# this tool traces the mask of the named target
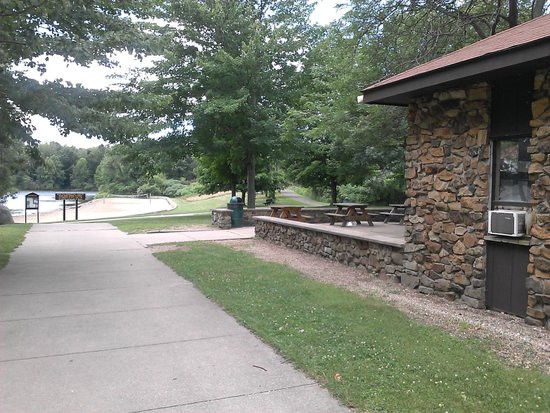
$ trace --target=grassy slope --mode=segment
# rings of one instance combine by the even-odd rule
[[[208,212],[212,209],[219,208],[225,208],[229,200],[230,196],[226,195],[218,196],[207,199],[195,201],[189,201],[188,199],[180,198],[172,198],[179,205],[173,210],[162,213],[167,215],[174,214],[189,213]],[[294,205],[302,205],[301,203],[293,199],[281,196],[277,196],[277,204]],[[264,207],[265,195],[258,195],[256,203],[258,207]]]
[[[169,230],[182,230],[191,225],[195,226],[200,225],[210,225],[211,221],[211,215],[199,215],[197,216],[169,217],[163,218],[140,218],[124,220],[107,221],[114,225],[123,232],[130,233],[141,233],[150,231]]]
[[[14,224],[10,225],[6,225],[0,226],[0,270],[8,263],[10,253],[18,246],[22,243],[26,233],[31,226],[31,224]]]
[[[315,379],[323,384],[345,404],[357,407],[361,410],[401,412],[505,412],[550,411],[550,377],[536,371],[507,367],[484,348],[478,341],[457,339],[438,329],[417,324],[398,311],[376,299],[365,299],[347,291],[308,280],[292,269],[278,264],[264,262],[248,254],[212,244],[193,244],[191,250],[162,253],[157,256],[192,282],[250,329]]]

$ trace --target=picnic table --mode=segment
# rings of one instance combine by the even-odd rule
[[[370,226],[374,226],[371,217],[376,214],[370,214],[366,212],[366,208],[369,204],[355,203],[351,203],[347,202],[345,203],[334,203],[333,205],[337,207],[336,212],[332,213],[326,213],[324,214],[330,218],[330,225],[334,225],[336,219],[341,220],[343,225],[349,222],[355,221],[359,226],[361,223],[361,221],[367,221]]]
[[[299,221],[304,221],[311,218],[310,216],[302,215],[301,211],[303,207],[294,205],[271,205],[271,212],[270,216],[285,219],[289,219]]]
[[[390,212],[382,212],[379,214],[387,216],[384,220],[384,223],[388,223],[393,217],[399,218],[399,224],[403,224],[404,220],[406,205],[402,204],[390,204],[388,205],[392,208]]]

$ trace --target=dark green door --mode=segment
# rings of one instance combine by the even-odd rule
[[[529,247],[526,246],[488,241],[487,246],[486,300],[487,307],[493,309],[520,316],[525,318],[527,303],[527,293],[526,284],[528,260],[528,253]]]

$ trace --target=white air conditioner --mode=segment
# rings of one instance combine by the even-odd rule
[[[526,213],[525,211],[505,210],[494,210],[489,212],[489,234],[513,237],[520,237],[525,235],[525,221]]]

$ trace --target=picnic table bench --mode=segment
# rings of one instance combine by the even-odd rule
[[[390,204],[388,205],[392,208],[390,212],[380,212],[380,214],[386,216],[385,220],[384,218],[384,223],[388,223],[393,217],[399,218],[399,224],[403,224],[404,220],[406,205],[402,204]]]
[[[302,206],[288,205],[271,205],[271,212],[270,216],[285,219],[300,221],[304,221],[308,219],[312,219],[312,216],[302,215],[301,211],[303,207]]]
[[[336,220],[342,221],[343,226],[348,222],[356,222],[359,226],[361,223],[361,221],[368,221],[369,226],[373,226],[372,217],[377,214],[373,214],[367,213],[365,209],[368,205],[359,203],[336,203],[332,205],[337,206],[337,210],[333,213],[326,213],[324,214],[330,218],[330,225],[334,225]]]

